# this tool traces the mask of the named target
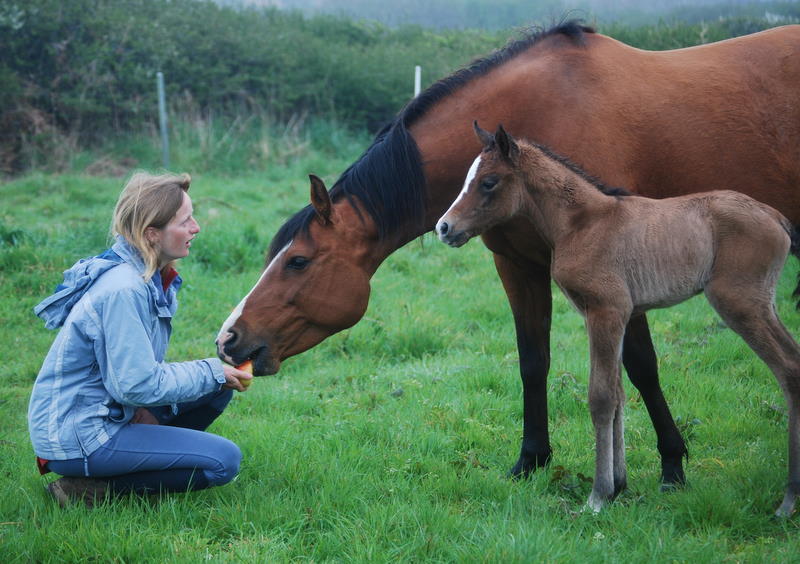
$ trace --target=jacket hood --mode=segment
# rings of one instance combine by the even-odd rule
[[[56,288],[53,294],[35,306],[34,313],[45,321],[45,328],[50,329],[55,329],[62,326],[74,305],[78,302],[97,279],[108,270],[124,262],[128,262],[138,270],[143,271],[144,265],[141,257],[137,250],[132,246],[121,236],[117,236],[116,242],[111,248],[96,256],[82,259],[63,273],[63,281]]]

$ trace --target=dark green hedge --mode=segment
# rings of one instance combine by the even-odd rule
[[[78,133],[82,139],[91,141],[115,131],[130,129],[154,118],[156,71],[164,71],[169,98],[174,105],[178,100],[225,113],[260,108],[281,120],[303,111],[335,115],[342,120],[372,127],[394,113],[413,93],[413,65],[424,65],[427,78],[440,76],[503,42],[497,35],[477,32],[436,33],[416,27],[391,28],[332,16],[303,17],[300,13],[269,9],[232,10],[203,0],[164,0],[29,0],[0,4],[0,102],[5,113],[24,112],[34,128],[37,118]]]

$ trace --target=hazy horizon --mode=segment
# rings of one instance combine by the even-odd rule
[[[759,4],[777,4],[769,0],[651,0],[645,3],[636,0],[398,0],[389,5],[368,0],[215,0],[220,4],[231,6],[275,7],[282,9],[299,10],[306,14],[326,14],[341,15],[357,19],[374,20],[389,25],[415,24],[433,28],[476,28],[493,29],[516,26],[534,22],[556,21],[568,16],[606,23],[617,22],[631,24],[655,23],[660,19],[694,21],[714,19],[737,14],[746,9],[759,11],[761,17],[767,16],[767,5],[762,13]]]

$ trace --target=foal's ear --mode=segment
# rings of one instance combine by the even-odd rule
[[[490,147],[494,144],[494,136],[487,131],[482,129],[478,124],[477,119],[473,123],[473,127],[476,134],[478,138],[486,149]]]
[[[511,135],[507,133],[501,124],[500,124],[494,136],[494,140],[497,144],[499,151],[503,157],[510,161],[516,160],[519,150],[517,143]]]
[[[311,183],[310,193],[311,203],[315,210],[319,221],[323,225],[328,225],[332,223],[331,218],[331,214],[332,206],[329,194],[323,180],[311,173],[309,176]]]

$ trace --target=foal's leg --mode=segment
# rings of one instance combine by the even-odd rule
[[[595,428],[596,446],[596,468],[593,489],[586,505],[594,511],[599,512],[606,501],[612,499],[626,481],[625,472],[624,447],[622,416],[623,394],[620,377],[620,360],[623,336],[628,313],[612,308],[588,310],[586,314],[586,322],[590,344],[590,361],[589,404],[592,421]]]
[[[787,402],[789,414],[788,429],[788,485],[783,501],[776,513],[779,517],[788,517],[794,512],[795,502],[800,490],[800,348],[778,318],[772,300],[772,289],[759,289],[758,293],[749,288],[743,288],[714,281],[705,290],[712,305],[732,330],[738,333],[766,364],[774,374],[782,389]]]
[[[622,386],[621,372],[619,362],[616,382],[618,404],[614,414],[613,429],[613,468],[614,496],[622,492],[627,486],[627,475],[625,453],[624,428],[624,422],[623,418],[625,398],[624,390]]]
[[[681,460],[689,453],[671,414],[660,387],[656,354],[654,349],[646,316],[642,314],[631,318],[627,326],[623,343],[622,360],[629,378],[641,395],[652,421],[657,438],[657,445],[661,458],[662,473],[661,478],[662,490],[670,489],[685,483],[685,476]]]
[[[552,300],[549,269],[534,264],[524,270],[502,255],[494,254],[495,264],[508,298],[515,323],[523,397],[523,437],[518,461],[509,472],[510,477],[526,477],[537,468],[545,465],[550,459],[552,450],[549,442],[546,380],[550,361],[550,329]]]
[[[800,493],[800,414],[798,410],[797,390],[789,392],[784,388],[784,394],[787,400],[789,406],[789,420],[788,424],[789,434],[788,458],[789,468],[789,472],[787,488],[783,501],[776,511],[776,516],[784,518],[789,517],[794,513],[795,509],[796,500]],[[792,392],[794,395],[794,399],[789,399]],[[797,387],[796,382],[793,386]]]

